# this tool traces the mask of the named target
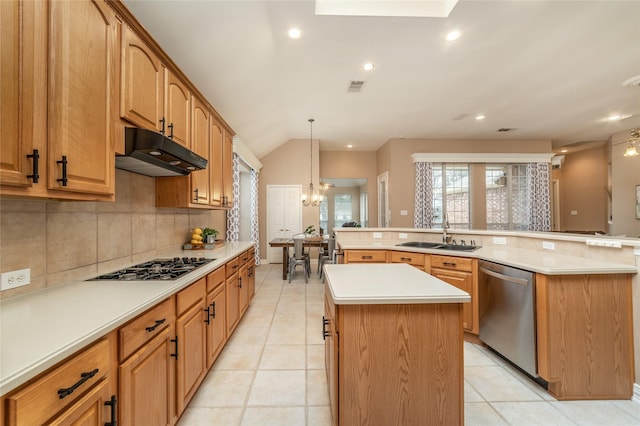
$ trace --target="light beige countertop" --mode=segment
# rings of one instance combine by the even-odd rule
[[[619,263],[608,262],[561,254],[554,251],[541,251],[515,247],[497,246],[482,247],[473,251],[463,251],[432,249],[398,246],[403,241],[375,240],[363,240],[354,240],[338,241],[338,246],[344,250],[393,250],[411,252],[475,258],[503,264],[509,266],[549,275],[598,274],[630,273],[634,274],[638,272],[637,266]]]
[[[163,300],[206,275],[253,246],[253,242],[231,242],[213,250],[181,251],[157,258],[194,256],[216,259],[173,281],[74,281],[54,287],[0,301],[0,396],[5,394],[99,338],[109,333]]]
[[[469,302],[471,298],[469,294],[441,280],[423,272],[407,264],[334,264],[325,265],[324,269],[333,302],[338,305],[353,304],[422,304],[455,303]]]

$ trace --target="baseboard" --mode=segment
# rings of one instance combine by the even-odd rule
[[[640,403],[640,384],[638,383],[634,383],[634,391],[632,401],[637,402],[635,403]]]

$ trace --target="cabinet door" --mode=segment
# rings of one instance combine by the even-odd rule
[[[231,336],[231,335],[238,323],[239,317],[239,301],[240,297],[239,292],[239,274],[236,273],[227,278],[226,283],[226,314],[227,332],[227,336]]]
[[[223,129],[217,120],[211,116],[210,137],[211,140],[209,162],[210,186],[210,201],[213,206],[222,206],[223,184]]]
[[[168,76],[167,80],[166,95],[166,116],[167,134],[175,141],[187,147],[190,147],[190,101],[191,95],[186,85],[173,74],[167,71]]]
[[[339,389],[338,385],[339,381],[338,356],[338,346],[336,324],[336,318],[335,305],[325,296],[325,314],[323,318],[323,329],[325,345],[325,365],[328,383],[331,411],[334,425],[338,423],[338,413]]]
[[[433,268],[431,270],[431,275],[444,281],[468,293],[473,296],[473,277],[470,272]],[[463,303],[463,326],[465,330],[472,331],[474,327],[473,316],[474,318],[473,306],[473,302]]]
[[[210,368],[213,364],[218,355],[224,346],[226,339],[226,324],[225,320],[226,306],[226,289],[224,283],[208,295],[207,302],[209,310],[209,322],[207,329],[207,367]]]
[[[46,425],[53,426],[63,425],[76,426],[103,426],[107,423],[116,421],[116,418],[112,418],[112,412],[110,406],[105,404],[111,399],[109,380],[104,380],[81,398],[73,405]]]
[[[99,194],[114,194],[115,166],[113,107],[116,66],[116,18],[110,7],[103,0],[70,2],[49,2],[50,12],[50,31],[48,118],[48,185],[49,189]]]
[[[240,318],[244,314],[248,307],[249,301],[249,290],[250,286],[249,279],[249,268],[247,264],[245,264],[240,268],[239,285],[239,312]]]
[[[130,122],[141,127],[160,132],[163,128],[164,107],[165,67],[151,49],[131,30],[123,25],[122,30],[122,66],[120,104],[120,116]]]
[[[176,336],[178,340],[178,345],[179,351],[178,355],[177,386],[177,406],[178,414],[182,413],[195,393],[206,372],[205,350],[206,350],[205,310],[204,303],[205,299],[204,293],[201,302],[193,306],[177,319],[176,324]]]
[[[138,351],[119,367],[119,390],[118,409],[121,425],[149,426],[168,425],[174,424],[177,418],[175,408],[175,357],[176,345],[172,338],[174,331],[174,327],[168,327],[154,339]]]
[[[233,142],[232,135],[227,131],[224,132],[222,159],[223,181],[223,193],[222,198],[223,206],[231,208],[233,205]]]
[[[199,155],[205,158],[209,158],[209,112],[205,107],[201,101],[194,97],[192,100],[193,107],[192,112],[192,150]],[[191,172],[189,176],[191,180],[192,202],[196,204],[200,204],[209,205],[209,172],[210,168],[209,166],[204,170],[199,170]]]

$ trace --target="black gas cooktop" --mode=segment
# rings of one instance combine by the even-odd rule
[[[99,280],[119,280],[123,281],[144,280],[174,280],[183,275],[189,273],[202,266],[214,260],[202,257],[175,257],[171,259],[156,259],[92,278],[90,281]]]

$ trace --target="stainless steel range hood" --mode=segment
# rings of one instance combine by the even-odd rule
[[[117,155],[115,163],[117,168],[152,177],[165,176],[186,176],[192,171],[206,169],[207,165],[207,160],[178,143],[160,133],[140,128],[125,128],[125,155]]]

